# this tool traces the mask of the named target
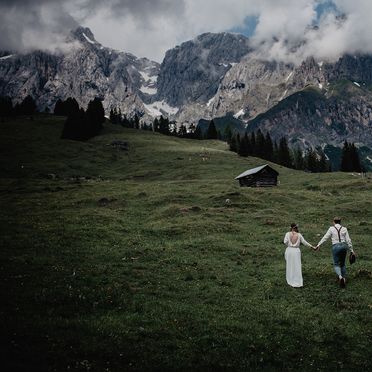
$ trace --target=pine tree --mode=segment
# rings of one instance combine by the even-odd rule
[[[117,113],[117,120],[118,124],[122,124],[122,114],[120,106]]]
[[[272,161],[278,164],[279,164],[279,149],[278,145],[276,141],[274,141],[273,146],[273,157]]]
[[[265,138],[264,149],[264,158],[267,160],[272,161],[273,159],[273,151],[274,153],[273,143],[270,135],[268,131]]]
[[[57,115],[62,116],[66,116],[79,110],[79,106],[75,98],[69,97],[65,101],[58,99],[55,105],[54,110],[54,114]]]
[[[129,120],[126,115],[124,115],[121,121],[121,125],[126,128],[130,128],[130,124],[131,125]]]
[[[161,114],[159,121],[159,132],[165,135],[169,135],[170,133],[169,123],[169,119],[168,118],[164,118]]]
[[[299,148],[301,147],[297,147],[294,151],[293,149],[293,158],[294,168],[298,170],[303,170],[305,167],[305,163],[303,154],[301,149]]]
[[[115,124],[116,122],[116,113],[115,115],[116,107],[115,109],[111,108],[110,110],[109,119],[111,123]]]
[[[187,136],[191,138],[194,138],[194,133],[196,128],[194,123],[191,123],[189,126]]]
[[[96,97],[88,103],[88,107],[86,113],[86,120],[88,124],[87,138],[93,137],[99,134],[103,127],[103,124],[105,120],[104,109],[102,103],[100,99]]]
[[[196,127],[196,128],[194,132],[194,138],[197,139],[202,140],[203,138],[203,134],[199,124]]]
[[[251,150],[250,151],[250,155],[255,156],[256,156],[257,152],[256,151],[256,137],[254,132],[252,132],[250,138],[250,146]]]
[[[62,116],[64,115],[63,110],[63,101],[60,99],[58,99],[55,105],[53,113],[55,114],[53,115],[57,115]]]
[[[280,138],[278,153],[278,158],[279,164],[280,164],[286,167],[290,167],[292,166],[292,162],[290,153],[287,141],[285,137]]]
[[[19,114],[24,115],[32,115],[37,112],[37,107],[35,101],[32,96],[28,95],[27,95],[18,107]]]
[[[62,133],[61,138],[65,139],[78,140],[82,141],[87,139],[90,137],[89,132],[88,124],[86,118],[85,111],[81,108],[76,111],[72,111],[68,116],[64,125]]]
[[[206,136],[206,139],[218,139],[218,135],[215,124],[213,120],[214,119],[212,119],[209,124]]]
[[[155,132],[159,132],[159,122],[158,118],[155,118],[153,122],[153,129]]]
[[[363,170],[362,169],[361,165],[358,151],[354,143],[352,143],[350,147],[351,160],[352,166],[352,170],[359,173]]]
[[[139,129],[140,127],[139,117],[138,117],[137,113],[135,113],[134,120],[134,127],[135,129]]]
[[[79,109],[79,105],[75,98],[69,97],[68,97],[64,103],[63,101],[62,110],[62,114],[60,115],[67,116],[78,111]]]
[[[223,138],[228,144],[231,142],[232,138],[232,131],[230,125],[228,125],[225,129],[224,133]]]
[[[327,159],[325,154],[323,150],[321,149],[319,150],[320,154],[320,157],[318,161],[318,171],[321,172],[327,172],[329,171],[329,167]]]
[[[258,157],[263,158],[261,159],[265,158],[265,139],[260,129],[258,129],[256,136],[255,151],[255,155]]]
[[[0,96],[0,117],[4,118],[5,117],[11,116],[13,112],[13,106],[11,98],[7,96]]]
[[[238,144],[237,135],[233,134],[230,141],[229,146],[229,150],[235,152],[239,151],[238,150]]]
[[[345,172],[352,171],[352,158],[350,145],[345,139],[344,145],[342,151],[341,165],[341,169],[340,170]]]
[[[313,172],[317,172],[318,168],[318,163],[317,156],[315,152],[312,148],[309,148],[306,153],[305,160],[305,166],[308,171]]]
[[[183,124],[182,123],[180,127],[179,127],[177,135],[180,137],[186,137],[187,135],[187,130],[185,125]]]
[[[248,136],[247,131],[240,141],[239,147],[238,149],[238,153],[240,156],[247,157],[249,154],[249,149]]]

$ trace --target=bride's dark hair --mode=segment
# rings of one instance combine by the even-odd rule
[[[291,223],[291,230],[296,230],[294,231],[298,232],[298,225],[295,223]]]

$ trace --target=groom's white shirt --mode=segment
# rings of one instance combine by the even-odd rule
[[[338,233],[336,229],[340,230],[340,234],[341,242],[346,242],[349,247],[350,250],[353,251],[351,239],[350,239],[347,228],[340,225],[341,224],[336,224],[333,226],[331,226],[323,237],[318,244],[318,246],[319,246],[324,243],[324,242],[330,238],[331,238],[332,244],[336,244],[340,242]]]

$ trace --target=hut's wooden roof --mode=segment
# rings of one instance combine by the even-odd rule
[[[256,174],[262,171],[263,169],[268,168],[269,170],[277,175],[279,174],[278,172],[267,164],[261,166],[247,170],[235,178],[236,179],[242,178],[247,176],[250,175]]]

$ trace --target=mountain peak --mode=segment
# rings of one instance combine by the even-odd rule
[[[72,32],[71,33],[75,39],[81,42],[85,43],[87,42],[91,44],[99,44],[95,39],[94,35],[91,30],[87,27],[78,26],[75,30],[70,31]]]

